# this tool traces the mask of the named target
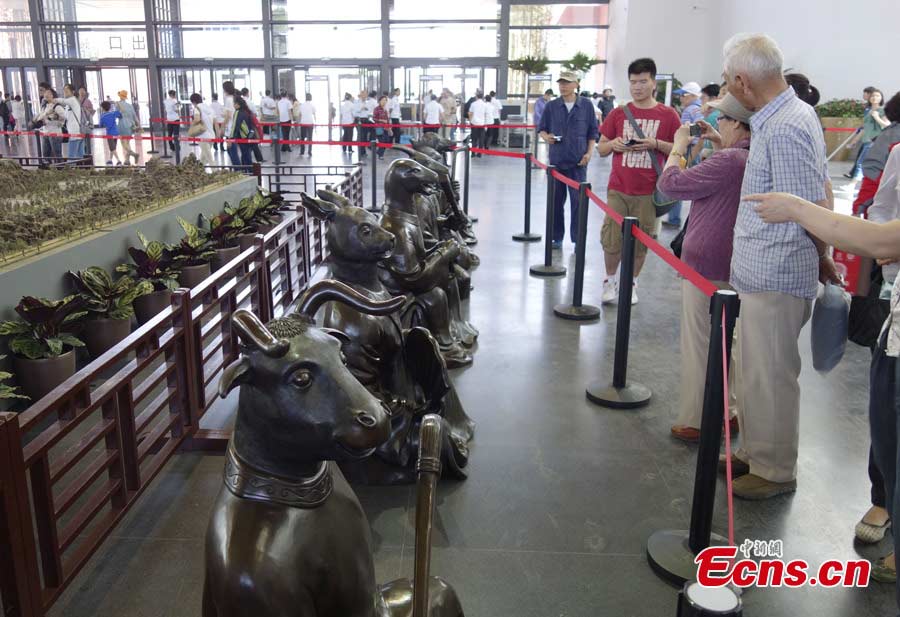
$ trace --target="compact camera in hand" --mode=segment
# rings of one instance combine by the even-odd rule
[[[700,137],[703,132],[703,128],[699,123],[694,123],[690,125],[690,137]]]

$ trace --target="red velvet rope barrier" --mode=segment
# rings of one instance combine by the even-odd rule
[[[571,188],[576,189],[580,189],[580,183],[565,176],[556,170],[552,170],[551,174],[555,179],[565,184]]]
[[[532,158],[532,164],[544,170],[545,170],[549,167],[545,164],[539,160],[535,158]]]
[[[706,296],[711,297],[718,289],[716,286],[663,247],[643,230],[638,227],[633,227],[633,236],[641,242],[650,250],[656,254],[674,269],[678,272]]]
[[[478,148],[470,148],[470,153],[482,154],[486,154],[491,156],[495,156],[511,158],[515,158],[524,159],[526,155],[524,153],[512,152],[500,151]]]

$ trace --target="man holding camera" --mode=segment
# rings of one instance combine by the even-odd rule
[[[656,101],[656,64],[651,58],[641,58],[631,63],[628,68],[631,103],[613,109],[601,126],[598,148],[600,156],[614,155],[608,187],[608,205],[623,216],[638,217],[640,228],[654,235],[656,223],[656,207],[652,199],[658,176],[649,157],[656,156],[662,168],[665,156],[671,152],[674,135],[680,126],[679,118],[675,110]],[[615,276],[621,259],[622,235],[619,225],[609,217],[605,217],[601,233],[607,275],[603,285],[602,300],[605,304],[614,303],[619,295]],[[647,249],[642,243],[637,243],[634,268],[635,284],[631,302],[637,304],[637,281],[645,260]]]
[[[578,96],[579,77],[573,71],[562,71],[558,80],[560,96],[546,103],[538,127],[540,137],[549,144],[549,163],[554,165],[559,173],[579,183],[586,181],[586,170],[599,134],[594,108],[590,98]],[[575,244],[577,231],[578,191],[555,179],[556,185],[554,195],[554,227],[553,248],[560,250],[565,231],[564,205],[568,188],[570,206],[570,239]]]

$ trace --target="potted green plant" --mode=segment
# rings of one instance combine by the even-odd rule
[[[509,69],[513,71],[524,73],[525,77],[522,90],[525,94],[526,106],[525,115],[526,125],[528,118],[528,102],[530,97],[533,93],[529,91],[529,87],[528,76],[533,75],[546,73],[550,61],[545,57],[528,56],[509,61]],[[518,81],[514,77],[513,80]],[[539,92],[533,94],[540,94]]]
[[[74,348],[84,346],[83,342],[73,333],[86,313],[83,309],[84,301],[73,295],[60,300],[50,300],[28,296],[23,297],[15,308],[20,320],[0,322],[0,336],[9,337],[8,346],[13,355],[15,372],[25,394],[33,400],[38,400],[51,391],[73,374],[76,366]]]
[[[244,222],[238,215],[235,209],[226,204],[225,211],[209,219],[203,218],[208,224],[208,229],[201,230],[208,235],[208,237],[215,254],[212,260],[212,267],[214,271],[220,268],[236,257],[242,250],[238,242],[239,235],[247,228]]]
[[[153,291],[135,298],[132,303],[139,323],[146,323],[171,303],[171,292],[178,287],[179,264],[175,258],[175,253],[172,247],[159,241],[149,241],[139,232],[137,233],[143,248],[131,247],[128,250],[133,262],[118,265],[115,271],[127,274],[133,279],[139,282],[144,281],[151,283]]]
[[[180,264],[179,284],[192,289],[210,276],[210,261],[215,254],[207,234],[181,217],[176,217],[186,235],[175,248],[175,258]]]
[[[835,99],[816,106],[816,111],[824,128],[856,129],[862,126],[865,110],[863,102],[853,99]],[[833,153],[849,136],[851,131],[825,131],[826,153]],[[847,161],[853,150],[845,148],[835,154],[832,160]]]
[[[146,280],[136,281],[126,274],[114,281],[106,270],[95,265],[82,271],[75,272],[69,271],[67,275],[77,294],[85,303],[89,323],[81,335],[92,358],[98,357],[131,334],[131,318],[134,314],[133,303],[137,298],[154,291],[153,284]]]
[[[17,393],[17,387],[4,383],[7,380],[12,377],[12,374],[4,371],[0,371],[0,400],[7,399],[21,399],[26,400],[30,397]],[[0,361],[4,360],[7,356],[0,356]]]
[[[600,63],[601,61],[582,52],[577,52],[572,58],[562,63],[561,65],[564,69],[576,72],[582,75],[586,74],[592,67]]]

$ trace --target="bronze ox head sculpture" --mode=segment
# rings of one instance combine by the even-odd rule
[[[302,204],[315,218],[329,222],[326,235],[330,252],[337,259],[358,264],[373,263],[390,256],[395,246],[395,236],[381,226],[373,214],[362,208],[355,207],[345,196],[321,188],[317,193],[318,199],[301,192]]]
[[[431,192],[438,184],[440,179],[438,174],[411,159],[397,159],[390,164],[385,176],[384,187],[385,195],[389,201],[408,202],[413,194]]]
[[[422,137],[413,144],[417,150],[421,147],[427,147],[432,149],[438,153],[443,154],[453,149],[454,143],[448,139],[442,137],[436,133],[430,132],[422,134]]]
[[[356,380],[344,364],[341,352],[342,334],[314,327],[311,317],[325,301],[342,302],[377,315],[396,311],[403,298],[375,302],[336,281],[323,281],[311,287],[299,300],[298,312],[265,325],[250,311],[236,310],[231,321],[243,345],[243,357],[225,368],[219,390],[224,397],[233,387],[241,387],[233,438],[228,447],[223,484],[214,506],[206,536],[206,564],[202,611],[203,617],[257,617],[275,615],[286,617],[427,617],[462,617],[463,613],[453,589],[440,579],[428,577],[428,542],[435,483],[439,468],[440,418],[429,415],[422,424],[422,457],[420,461],[420,498],[429,506],[416,530],[416,580],[398,580],[379,587],[375,585],[369,525],[356,496],[333,461],[365,456],[390,435],[386,408]]]

